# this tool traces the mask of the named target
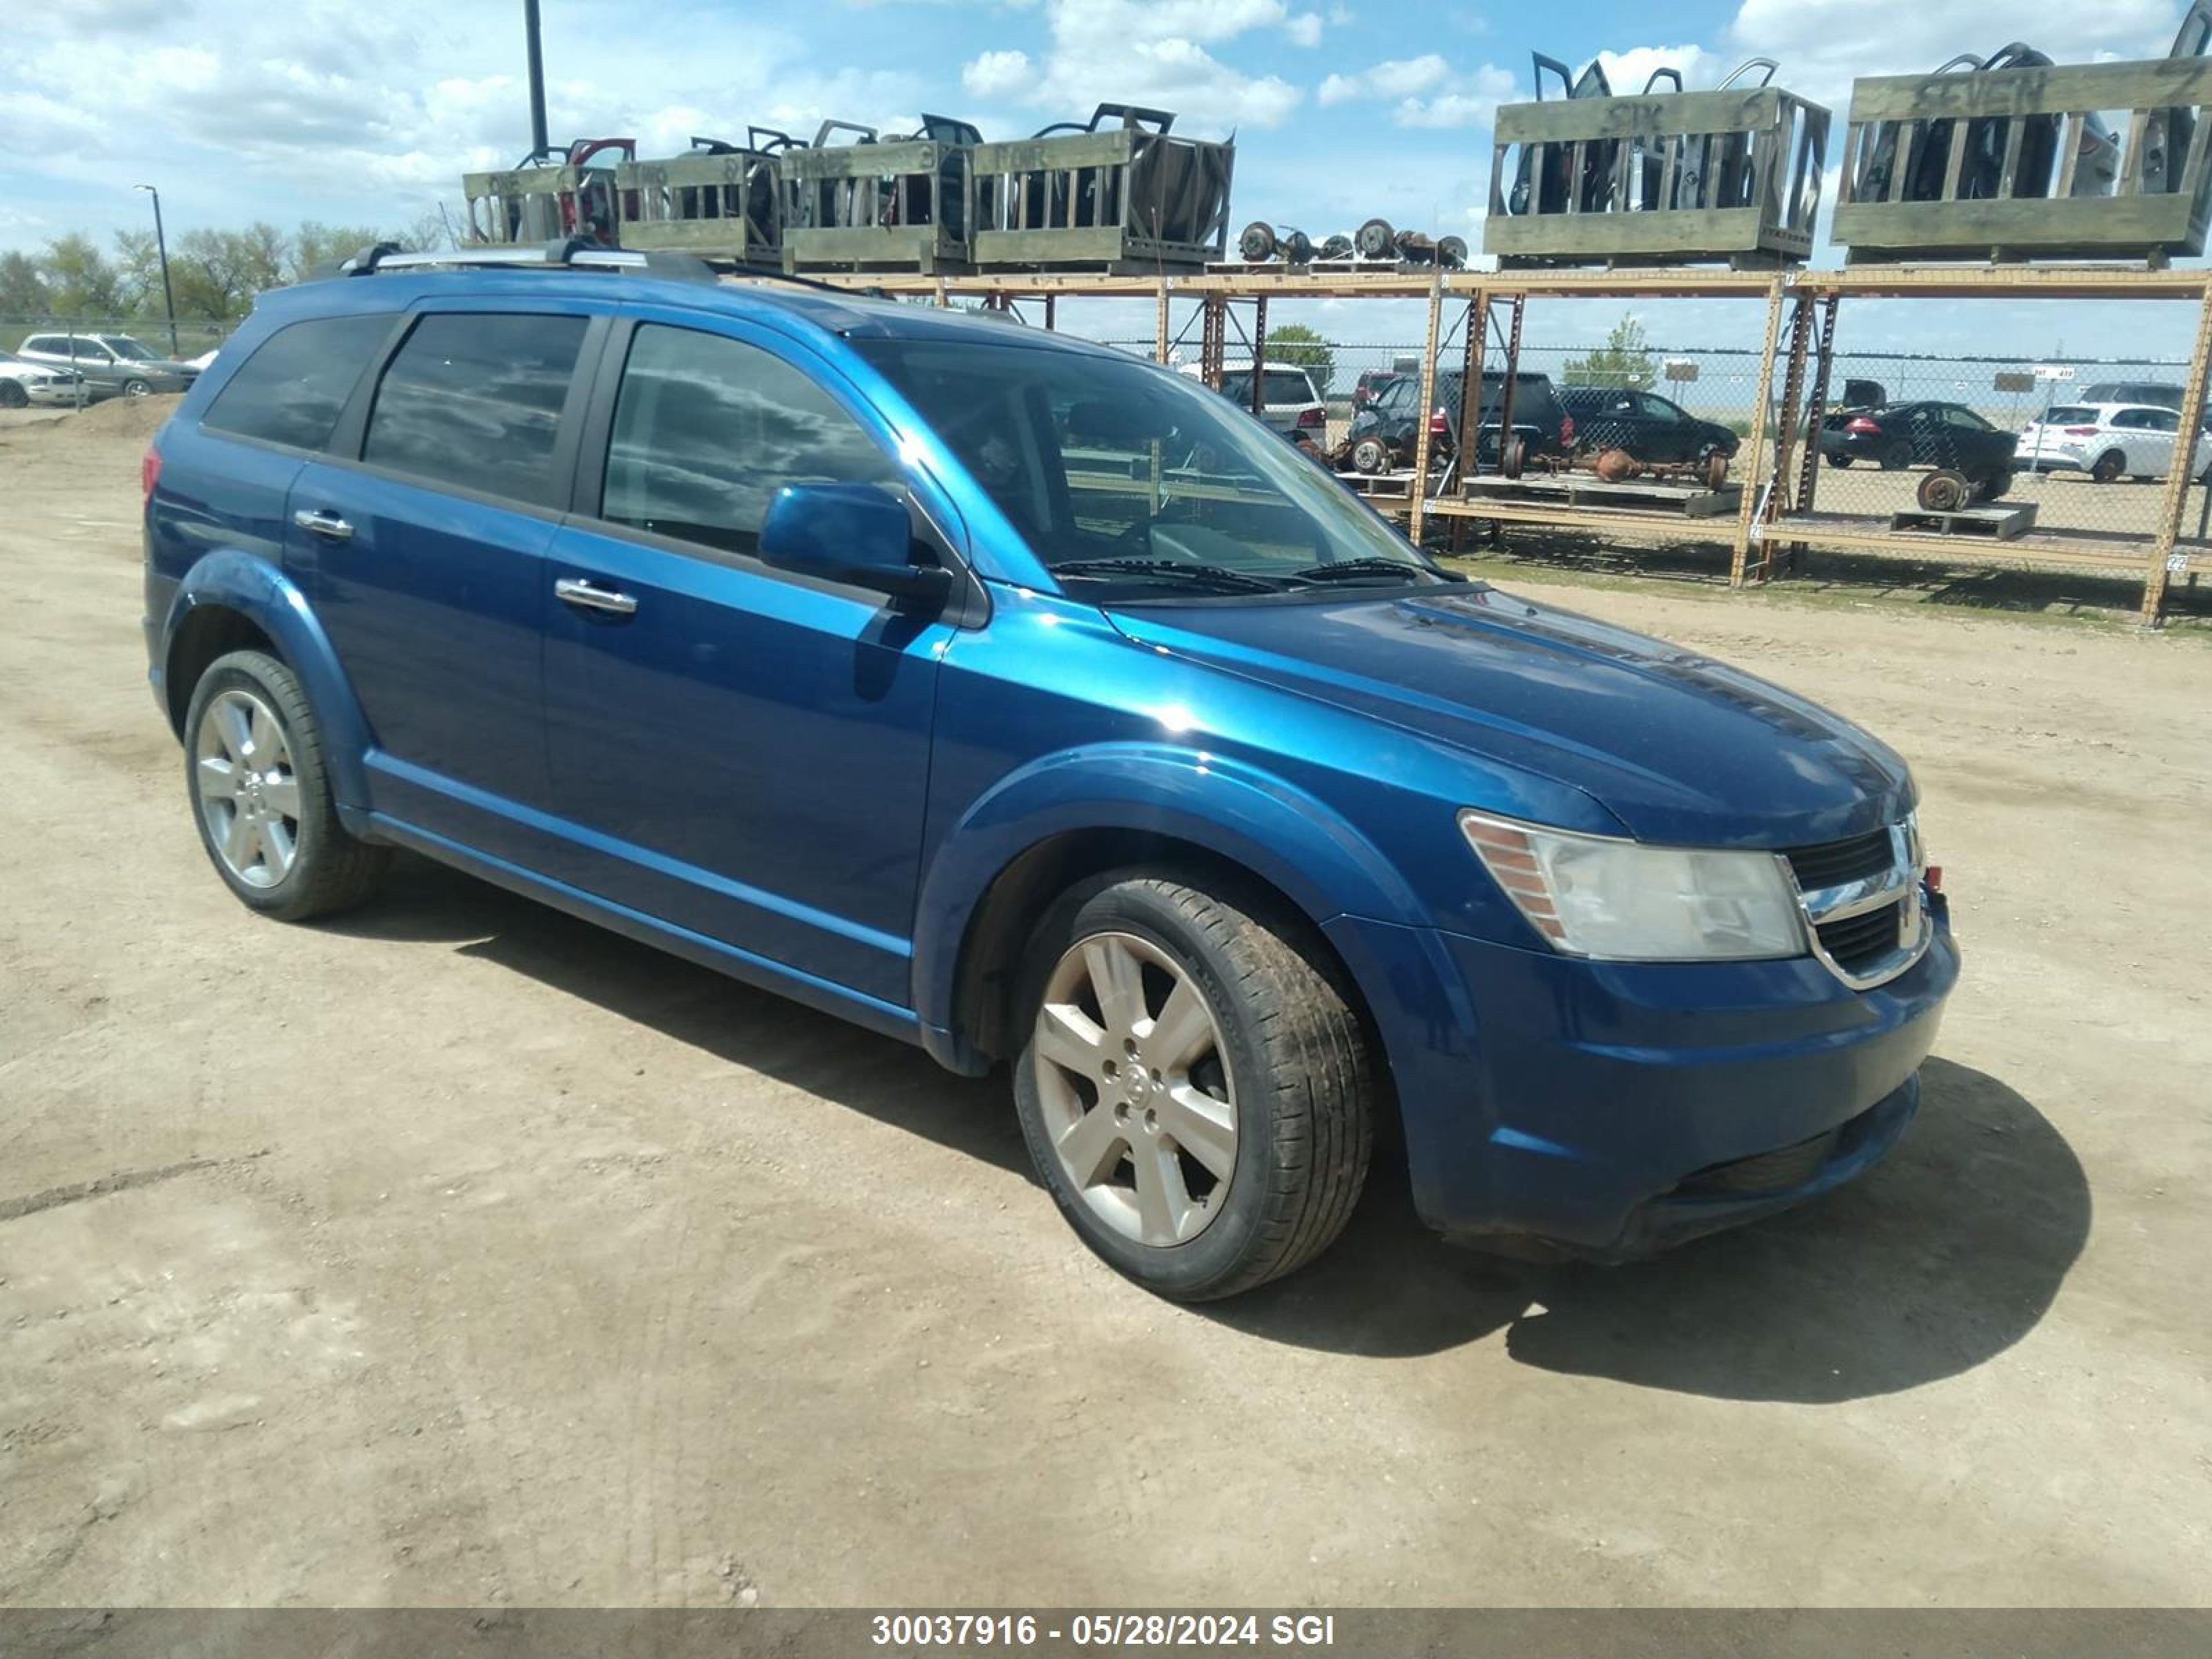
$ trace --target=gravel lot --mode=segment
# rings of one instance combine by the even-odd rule
[[[380,904],[335,926],[289,929],[248,916],[209,871],[188,823],[179,754],[143,685],[135,472],[150,407],[0,427],[0,549],[13,601],[0,700],[0,1603],[792,1603],[2204,1604],[2212,1544],[2207,961],[2212,654],[2202,639],[1759,596],[1585,591],[1569,602],[1760,670],[1868,721],[1914,759],[1968,961],[1915,1130],[1886,1167],[1821,1206],[1632,1269],[1520,1268],[1431,1243],[1384,1179],[1342,1247],[1316,1269],[1224,1308],[1187,1312],[1145,1297],[1085,1255],[1030,1181],[1002,1084],[956,1081],[910,1052],[433,867],[403,866]]]

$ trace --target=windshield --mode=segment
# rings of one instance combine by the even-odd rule
[[[126,337],[106,337],[104,343],[118,357],[133,361],[155,361],[157,355],[136,340]]]
[[[1431,582],[1449,580],[1318,465],[1196,380],[1137,360],[1024,346],[866,338],[854,344],[913,404],[1069,592],[1103,601],[1297,592],[1337,581]]]

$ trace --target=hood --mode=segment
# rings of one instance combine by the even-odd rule
[[[1695,653],[1473,585],[1327,601],[1117,610],[1113,621],[1128,636],[1216,669],[1322,701],[1588,793],[1641,841],[1723,847],[1789,848],[1844,838],[1895,822],[1914,805],[1910,773],[1898,755],[1846,720],[1782,689]]]

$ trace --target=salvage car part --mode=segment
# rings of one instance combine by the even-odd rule
[[[599,157],[614,152],[624,161],[635,160],[635,141],[626,137],[576,139],[563,149],[533,152],[508,171],[465,174],[463,182],[469,242],[499,246],[544,242],[579,234],[612,242],[623,215],[615,166],[595,164]]]
[[[1198,265],[1223,258],[1227,242],[1235,142],[1200,140],[1173,134],[1173,112],[1111,102],[1098,104],[1087,122],[1055,122],[1026,139],[975,144],[969,155],[969,191],[975,259],[978,265],[1027,267],[1081,264]],[[1245,231],[1265,230],[1276,252],[1293,258],[1303,239],[1257,223]]]
[[[926,113],[916,133],[888,137],[863,124],[834,119],[823,121],[811,144],[783,149],[777,156],[786,264],[793,268],[898,268],[929,271],[965,262],[969,254],[966,219],[969,158],[979,134],[972,124]],[[839,134],[850,135],[850,143],[832,143]]]
[[[695,135],[689,154],[660,161],[626,161],[615,169],[623,214],[619,236],[623,246],[678,250],[749,264],[780,258],[782,246],[782,193],[775,150],[794,147],[788,135],[754,127],[744,145]]]

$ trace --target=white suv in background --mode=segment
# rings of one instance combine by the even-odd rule
[[[33,362],[0,349],[0,409],[20,409],[27,406],[68,406],[79,400],[81,377],[64,369]]]
[[[1327,409],[1306,369],[1293,364],[1272,361],[1265,365],[1261,389],[1263,404],[1260,417],[1272,428],[1288,436],[1304,434],[1318,447],[1327,447]],[[1224,362],[1221,392],[1241,408],[1251,410],[1251,362],[1246,360]],[[1185,365],[1181,372],[1195,378],[1202,376],[1200,365]]]
[[[2027,471],[2082,471],[2101,483],[2125,477],[2147,479],[2166,477],[2172,465],[2182,419],[2178,410],[2152,404],[2082,403],[2056,405],[2023,428],[2015,449],[2014,467]],[[2199,430],[2188,468],[2191,477],[2212,483],[2212,439]]]

